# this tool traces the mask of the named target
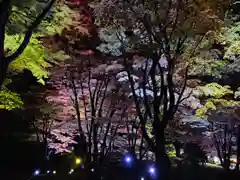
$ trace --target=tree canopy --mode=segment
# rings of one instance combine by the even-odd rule
[[[27,0],[20,1],[0,0],[0,49],[1,75],[0,108],[8,111],[22,108],[36,132],[36,139],[58,153],[71,152],[72,145],[78,149],[76,153],[84,157],[84,165],[97,161],[100,167],[104,162],[105,154],[127,151],[133,153],[136,159],[144,160],[148,153],[153,154],[157,169],[163,180],[170,170],[173,156],[184,157],[184,160],[196,165],[209,159],[204,151],[213,152],[219,157],[221,166],[228,170],[230,166],[229,160],[234,154],[240,160],[240,144],[239,103],[240,97],[239,64],[240,26],[237,2],[228,0],[126,0],[102,0],[89,3],[84,0],[61,1]],[[16,83],[19,79],[26,81],[28,75],[34,78],[35,89],[16,87],[26,85],[22,82]],[[43,88],[42,92],[38,92],[37,88]],[[195,152],[200,157],[193,157]],[[184,155],[180,152],[184,148]],[[28,87],[33,87],[26,83]]]
[[[31,37],[27,43],[27,45],[24,49],[21,55],[14,60],[8,67],[8,76],[11,80],[11,76],[22,72],[26,69],[31,71],[34,76],[42,85],[49,74],[48,70],[51,66],[58,63],[67,58],[63,51],[55,52],[44,47],[44,45],[41,41],[40,38],[44,36],[52,36],[56,34],[61,34],[61,31],[65,28],[70,24],[72,19],[71,11],[66,5],[57,3],[54,7],[48,14],[51,13],[46,19],[42,21],[41,25],[37,29],[33,30]],[[18,52],[26,39],[26,31],[29,31],[29,27],[31,24],[46,5],[46,1],[24,1],[24,3],[14,2],[12,7],[13,9],[11,14],[10,14],[8,23],[6,25],[6,30],[4,36],[4,57],[10,57]],[[7,86],[8,82],[6,82],[2,91],[1,102],[2,107],[5,107],[7,104],[7,109],[12,109],[8,104],[15,101],[12,101],[15,97],[17,101],[21,101],[16,93],[11,93],[11,91],[7,90]],[[23,103],[17,103],[11,107],[14,108],[18,107]],[[8,97],[10,94],[12,98],[3,98],[8,95]],[[2,58],[1,62],[3,63],[7,60]],[[52,23],[47,23],[50,21]],[[4,91],[6,93],[4,96]],[[3,90],[6,89],[7,91]]]

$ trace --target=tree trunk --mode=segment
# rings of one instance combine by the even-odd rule
[[[81,120],[80,110],[78,98],[78,94],[76,84],[74,75],[71,72],[70,76],[71,86],[74,98],[73,100],[75,111],[76,109],[77,121],[79,130],[79,134],[81,135],[84,134],[82,127]]]
[[[6,61],[4,57],[4,38],[5,40],[4,35],[4,28],[0,27],[0,90],[1,90],[5,80],[7,74],[8,64],[7,66]],[[0,15],[1,17],[1,13]]]
[[[236,170],[240,171],[239,170],[240,156],[240,125],[238,125],[237,130],[237,157]]]
[[[0,58],[0,90],[1,90],[5,80],[7,73],[7,68],[5,63],[3,62],[5,61],[3,57],[1,55]]]
[[[97,162],[98,154],[98,140],[97,142],[98,138],[97,135],[98,137],[98,131],[97,133],[98,129],[98,123],[96,122],[94,122],[93,127],[93,149],[94,147],[93,152],[94,153],[93,158],[94,162]]]
[[[157,132],[156,133],[156,146],[155,153],[157,168],[157,179],[166,180],[168,178],[169,172],[171,168],[171,163],[169,158],[166,152],[165,145],[165,141],[164,128],[158,128]]]
[[[5,27],[8,19],[9,13],[11,6],[9,1],[8,1],[5,0],[0,3],[0,91],[2,88],[2,86],[6,77],[8,65],[6,62],[4,54],[4,50],[5,32]]]
[[[181,152],[180,154],[181,150],[181,143],[177,141],[176,140],[173,144],[175,148],[176,153],[176,157],[181,157]]]

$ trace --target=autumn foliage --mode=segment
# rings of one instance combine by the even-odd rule
[[[92,10],[89,6],[87,0],[80,0],[82,1],[73,0],[72,3],[68,4],[71,9],[73,10],[75,15],[73,19],[73,23],[71,24],[69,28],[65,29],[62,34],[62,35],[74,49],[79,49],[77,50],[88,48],[92,48],[94,49],[99,40],[98,39],[98,35],[96,27],[94,23],[94,19],[93,17]]]

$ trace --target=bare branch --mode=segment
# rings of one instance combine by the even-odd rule
[[[132,91],[136,107],[137,113],[139,117],[141,123],[141,127],[142,133],[147,142],[152,149],[155,149],[155,146],[153,142],[150,137],[149,137],[145,127],[146,121],[143,117],[142,115],[139,101],[135,92],[134,83],[133,79],[130,72],[132,71],[130,70],[129,69],[129,68],[127,64],[127,59],[124,48],[122,48],[122,51],[124,55],[123,60],[124,58],[124,63],[128,76],[129,82],[130,80],[130,84]]]
[[[186,88],[187,82],[188,69],[188,65],[186,68],[185,75],[185,77],[184,84],[182,88],[176,104],[175,107],[174,113],[175,112],[176,112],[180,103],[184,101],[186,99],[190,97],[191,93],[188,93],[190,94],[186,97],[182,98],[183,95]]]
[[[169,40],[171,41],[172,36],[174,32],[176,29],[179,18],[180,9],[182,0],[178,0],[177,11],[177,12],[173,26],[171,33],[170,31]]]

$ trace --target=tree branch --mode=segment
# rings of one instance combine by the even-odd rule
[[[183,98],[182,97],[186,88],[187,82],[188,69],[188,65],[186,68],[185,75],[185,77],[184,84],[182,88],[179,96],[177,100],[177,103],[176,103],[174,112],[176,112],[180,103],[184,100],[188,98],[191,94],[190,92],[189,95],[187,97]]]
[[[128,66],[127,64],[127,60],[126,53],[124,47],[122,47],[122,51],[124,56],[123,57],[124,61],[124,65],[126,69],[128,76],[128,77],[130,84],[133,96],[136,108],[137,114],[139,118],[141,125],[142,134],[145,139],[153,151],[154,148],[155,150],[155,145],[154,143],[148,135],[147,131],[146,130],[146,126],[145,128],[146,121],[143,116],[141,112],[140,104],[137,97],[134,86],[134,82],[132,77],[131,75],[131,71]],[[119,39],[120,41],[122,40],[120,39]]]
[[[148,77],[147,70],[147,64],[146,66],[143,73],[143,91],[144,99],[144,103],[146,110],[147,113],[150,119],[152,118],[152,114],[151,109],[149,105],[149,102],[146,91],[146,84],[147,82],[146,77]]]
[[[48,4],[38,16],[32,24],[28,29],[22,42],[16,51],[11,55],[5,58],[7,64],[9,64],[22,54],[25,49],[29,43],[34,30],[35,30],[45,17],[46,15],[52,7],[55,2],[55,0],[51,0]]]

